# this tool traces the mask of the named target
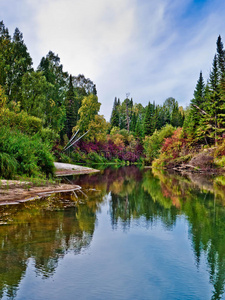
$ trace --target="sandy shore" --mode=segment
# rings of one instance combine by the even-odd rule
[[[22,181],[14,180],[0,180],[0,205],[15,204],[28,201],[48,195],[55,192],[59,192],[74,191],[82,188],[78,185],[64,184],[51,184],[43,186],[35,186],[31,183]],[[56,171],[56,176],[61,176],[77,174],[87,174],[99,171],[91,168],[90,168],[69,164],[59,163],[55,163]]]
[[[99,170],[91,168],[85,167],[78,165],[76,165],[64,163],[55,162],[54,164],[56,168],[56,176],[67,176],[71,175],[86,174],[97,172],[99,172]]]

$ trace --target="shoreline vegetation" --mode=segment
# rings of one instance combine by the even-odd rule
[[[206,85],[201,71],[194,92],[194,96],[187,108],[183,108],[173,97],[169,97],[161,105],[149,101],[145,107],[140,103],[135,103],[128,93],[123,101],[115,97],[109,123],[105,120],[104,116],[99,114],[101,104],[98,100],[96,84],[88,78],[80,74],[76,76],[64,71],[58,55],[50,51],[42,58],[36,70],[33,69],[33,63],[21,33],[17,27],[12,37],[2,21],[0,27],[0,178],[10,180],[27,178],[48,183],[54,184],[55,178],[61,175],[80,174],[82,165],[101,168],[106,165],[111,165],[116,167],[135,164],[155,168],[173,170],[181,172],[223,173],[225,165],[225,53],[221,37],[217,38],[216,51]],[[55,161],[64,164],[77,164],[69,170],[56,165]],[[93,171],[86,168],[86,172]]]

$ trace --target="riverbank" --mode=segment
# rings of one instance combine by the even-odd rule
[[[152,164],[153,167],[156,168],[176,171],[182,173],[199,173],[215,175],[225,174],[225,165],[224,146],[216,146],[218,147],[213,146],[210,148],[200,148],[198,147],[190,149],[184,147],[179,149],[174,146],[171,151],[161,151],[159,157],[154,160]]]
[[[72,191],[79,190],[82,188],[77,185],[58,183],[60,182],[40,182],[38,185],[35,183],[27,181],[13,180],[8,180],[0,179],[0,205],[8,205],[17,204],[39,198],[45,196],[49,195],[56,192],[67,192]],[[62,176],[77,175],[84,174],[88,174],[96,172],[99,172],[99,170],[70,164],[58,163],[54,163],[56,168],[56,177]]]
[[[71,164],[65,163],[56,162],[54,163],[56,170],[56,172],[55,173],[57,177],[60,176],[68,176],[73,175],[88,174],[98,172],[99,172],[99,170],[87,167],[85,167],[78,165]]]

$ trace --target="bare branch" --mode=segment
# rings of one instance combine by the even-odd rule
[[[207,113],[199,107],[197,105],[193,104],[191,104],[192,106],[196,108],[204,115],[210,115]]]

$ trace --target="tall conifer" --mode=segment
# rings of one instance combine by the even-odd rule
[[[111,127],[119,127],[119,113],[118,109],[119,103],[119,99],[118,102],[116,97],[115,97],[112,111],[110,121]]]

